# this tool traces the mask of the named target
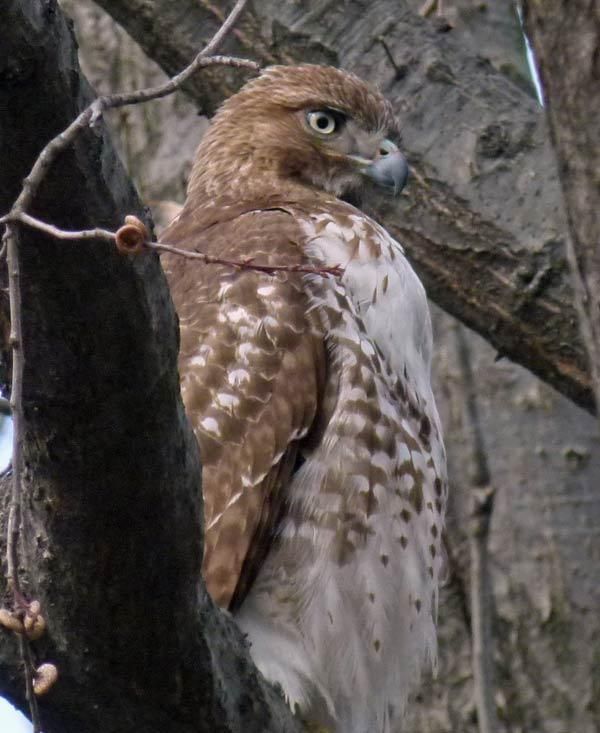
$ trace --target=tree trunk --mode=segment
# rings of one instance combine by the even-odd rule
[[[50,633],[34,645],[37,659],[57,664],[61,679],[41,704],[44,730],[53,733],[136,730],[145,732],[290,731],[298,729],[283,701],[258,677],[235,625],[213,607],[200,581],[202,524],[198,451],[179,398],[176,318],[158,258],[148,253],[129,259],[104,242],[63,243],[24,229],[20,235],[25,367],[23,385],[25,478],[20,556],[25,594],[42,602]],[[5,8],[0,35],[3,68],[0,80],[3,173],[0,191],[1,211],[8,210],[43,143],[62,130],[93,95],[78,71],[74,38],[55,4],[18,0]],[[63,155],[49,174],[34,213],[67,228],[116,227],[126,213],[145,215],[101,125],[81,136],[73,150]],[[24,684],[16,654],[17,640],[4,630],[0,631],[0,691],[23,708]],[[7,483],[2,488],[1,538],[6,536]]]

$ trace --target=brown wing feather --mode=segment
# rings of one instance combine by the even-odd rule
[[[163,260],[180,320],[181,343],[179,364],[183,399],[200,447],[203,466],[203,486],[205,513],[205,548],[203,572],[209,592],[222,607],[240,603],[268,549],[285,496],[285,488],[294,465],[299,440],[308,432],[317,411],[325,361],[322,333],[314,316],[310,316],[300,274],[282,271],[273,276],[224,266],[207,265],[172,255]],[[282,210],[231,212],[231,218],[209,223],[186,210],[163,236],[164,241],[235,261],[250,258],[261,264],[297,264],[304,263],[294,218]]]

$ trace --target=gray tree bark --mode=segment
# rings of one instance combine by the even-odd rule
[[[441,609],[441,669],[438,681],[427,684],[413,705],[405,730],[423,733],[477,732],[471,666],[467,530],[471,487],[476,483],[472,468],[473,428],[465,411],[467,386],[477,395],[480,437],[497,494],[490,539],[494,618],[496,687],[493,691],[502,730],[591,733],[600,727],[597,647],[600,575],[597,535],[600,510],[594,491],[600,467],[593,420],[527,373],[504,360],[494,363],[495,350],[474,334],[467,336],[474,384],[467,385],[458,351],[456,323],[441,311],[436,312],[437,391],[447,435],[453,493],[448,529],[451,574]],[[482,290],[501,245],[509,244],[508,269],[514,290],[522,293],[525,316],[538,295],[562,306],[570,296],[563,267],[552,269],[563,239],[560,201],[539,111],[525,93],[499,78],[460,41],[451,42],[453,31],[439,33],[440,23],[415,20],[391,2],[378,4],[372,15],[363,3],[278,4],[273,16],[270,2],[260,4],[260,15],[251,14],[236,37],[267,63],[275,59],[343,62],[376,80],[388,80],[392,72],[385,48],[375,38],[383,28],[387,47],[404,76],[388,85],[406,122],[405,141],[418,173],[416,201],[407,199],[401,219],[413,251],[421,247],[429,289],[438,292],[427,258],[435,258],[438,245],[441,258],[462,257],[445,243],[446,234],[455,248],[460,231],[472,232],[470,244],[482,261]],[[152,112],[132,110],[118,121],[123,137],[122,154],[134,170],[139,187],[149,199],[180,199],[196,136],[196,108],[182,100],[156,103]],[[167,69],[177,70],[186,63],[218,22],[208,3],[143,3],[146,42]],[[133,43],[96,13],[92,32],[85,33],[90,15],[80,25],[89,71],[109,65],[98,74],[122,89],[132,68],[131,85],[146,84],[145,60]],[[200,76],[192,100],[210,110],[240,79],[215,76],[210,85]],[[230,694],[218,712],[223,716],[235,714],[238,676],[233,662],[221,664],[222,695]],[[501,126],[497,158],[482,156],[479,131],[497,122]],[[262,692],[254,692],[255,680],[249,672],[253,713],[239,712],[240,720],[264,713]],[[78,710],[98,700],[93,690],[83,690],[68,702]],[[58,244],[50,250],[61,262],[73,258],[72,245]],[[447,64],[455,74],[453,84],[440,83],[436,69]],[[195,38],[170,58],[169,39]],[[133,711],[122,727],[101,729],[128,730],[137,710],[130,696],[122,702]],[[196,729],[220,730],[210,713]],[[202,683],[206,695],[214,694],[210,669]],[[441,278],[441,300],[454,295],[451,287]],[[46,213],[50,217],[60,216],[59,195]],[[100,53],[90,54],[87,38],[95,38]],[[572,310],[567,323],[571,339],[576,329]],[[127,515],[136,534],[142,518]],[[144,717],[135,730],[154,730]],[[15,670],[10,665],[0,668],[0,680]],[[116,720],[108,699],[106,723]],[[106,413],[117,397],[110,387]],[[504,282],[488,289],[492,300]],[[78,730],[94,730],[77,718]],[[0,655],[10,648],[0,636]],[[133,0],[122,7],[135,15]],[[549,231],[555,239],[547,258]],[[15,675],[13,690],[21,691],[21,682]],[[109,596],[113,585],[101,578]],[[443,208],[447,190],[452,207]],[[107,648],[118,647],[119,633]],[[101,51],[114,41],[114,52]],[[94,421],[88,443],[92,452]],[[61,626],[65,641],[71,630]],[[143,463],[143,444],[136,452]],[[77,267],[88,268],[87,256]],[[64,405],[51,413],[62,416]]]
[[[481,0],[406,0],[407,4],[414,12],[430,19],[433,25],[443,32],[451,32],[454,39],[471,52],[487,58],[497,70],[509,78],[529,94],[535,97],[535,90],[525,51],[525,39],[522,32],[517,10],[516,3]]]
[[[597,405],[600,405],[600,260],[598,212],[600,208],[600,130],[598,124],[600,110],[600,6],[593,2],[555,0],[542,5],[524,1],[524,15],[539,61],[546,100],[549,125],[561,172],[561,184],[566,204],[570,236],[567,241],[567,251],[572,272],[581,329],[588,354]]]

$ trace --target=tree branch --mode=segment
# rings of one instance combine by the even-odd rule
[[[0,218],[0,223],[9,222],[18,222],[63,241],[102,240],[115,243],[121,254],[137,254],[144,250],[154,251],[158,253],[167,252],[189,259],[201,261],[208,265],[223,265],[236,269],[251,270],[271,275],[283,271],[338,277],[342,276],[344,271],[341,266],[323,267],[304,265],[265,265],[255,262],[254,259],[234,260],[210,256],[203,253],[177,247],[164,242],[149,241],[146,227],[138,218],[128,216],[124,219],[133,219],[136,223],[127,225],[115,232],[100,228],[72,231],[68,231],[42,221],[25,213],[8,214]],[[127,241],[119,234],[125,229],[132,229],[135,233],[135,242]],[[0,411],[3,405],[0,399]]]
[[[8,272],[10,316],[11,328],[9,339],[12,355],[12,378],[10,404],[13,426],[12,457],[12,478],[6,536],[6,576],[12,597],[12,607],[16,610],[24,601],[19,574],[19,543],[21,535],[23,482],[23,447],[24,421],[22,395],[24,364],[22,326],[21,276],[20,272],[18,228],[14,222],[8,222],[2,239],[6,254]],[[35,671],[29,641],[24,635],[19,635],[19,652],[23,666],[26,699],[33,726],[33,733],[41,733],[41,723],[38,705],[33,690],[33,677]]]
[[[227,38],[227,53],[251,54],[262,63],[306,61],[341,65],[378,84],[394,104],[403,126],[403,147],[409,158],[413,174],[408,193],[385,217],[384,223],[403,243],[434,301],[483,335],[500,353],[523,365],[588,410],[593,410],[591,382],[576,324],[576,316],[564,254],[565,225],[556,171],[541,108],[526,92],[453,40],[452,33],[439,34],[397,0],[335,4],[321,0],[309,0],[301,4],[264,0],[248,10],[238,33]],[[169,74],[181,67],[216,24],[214,13],[197,0],[181,0],[175,8],[168,0],[98,0]],[[239,84],[240,77],[205,75],[197,80],[202,86],[184,87],[207,113]]]

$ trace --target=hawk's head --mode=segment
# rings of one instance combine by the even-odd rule
[[[231,195],[238,199],[253,198],[258,195],[301,193],[302,189],[321,190],[349,200],[359,200],[363,191],[373,185],[396,195],[405,184],[408,172],[406,161],[398,149],[398,125],[389,102],[377,91],[352,74],[331,67],[305,65],[295,67],[271,66],[222,105],[200,145],[190,181],[189,192],[212,197]]]

